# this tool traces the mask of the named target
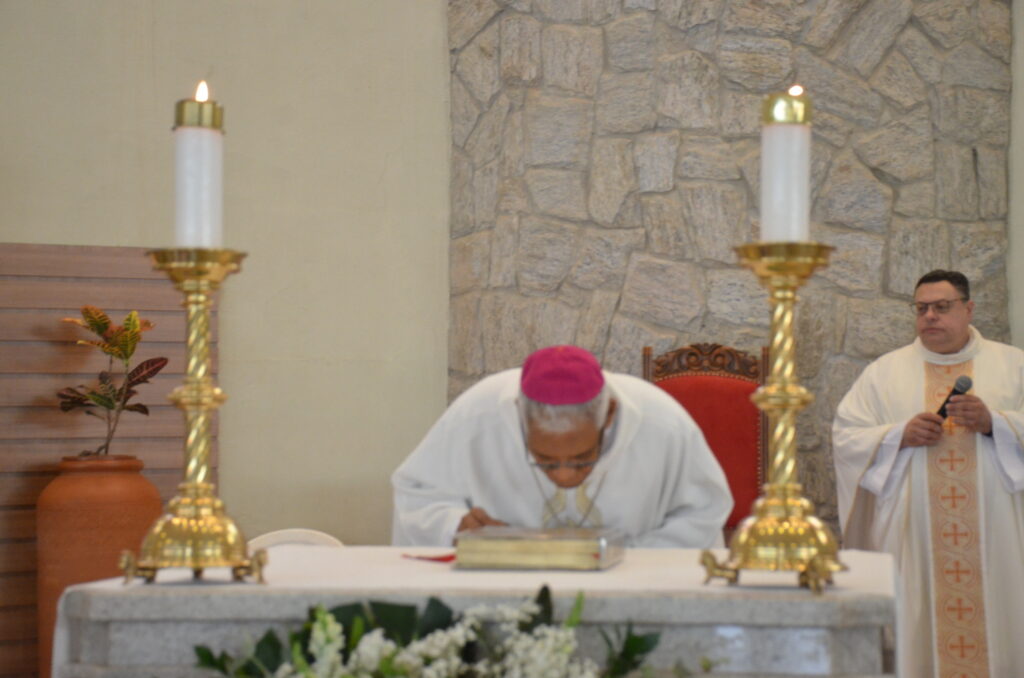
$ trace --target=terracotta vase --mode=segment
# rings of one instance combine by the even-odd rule
[[[65,588],[70,585],[119,575],[118,559],[124,549],[137,551],[145,534],[162,512],[162,503],[156,486],[140,474],[144,464],[134,456],[113,455],[94,457],[65,457],[59,464],[59,475],[45,487],[37,502],[37,583],[39,676],[49,678],[54,627],[58,599]]]

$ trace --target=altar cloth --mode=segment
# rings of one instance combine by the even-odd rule
[[[735,669],[750,665],[764,651],[739,648],[737,637],[761,638],[754,644],[760,646],[770,637],[794,633],[809,645],[801,662],[811,669],[776,675],[832,675],[832,669],[852,675],[881,675],[881,660],[872,659],[868,671],[851,671],[850,653],[865,652],[864,642],[874,642],[869,653],[881,654],[881,629],[894,625],[893,568],[888,554],[844,550],[839,557],[851,570],[835,574],[835,583],[819,596],[796,586],[795,572],[742,571],[738,587],[716,580],[706,585],[697,549],[628,549],[622,562],[606,571],[470,571],[457,569],[450,563],[411,559],[403,555],[444,555],[452,549],[399,547],[282,545],[272,549],[265,572],[266,584],[232,583],[228,570],[209,570],[201,581],[193,581],[189,570],[160,571],[155,585],[112,579],[71,586],[61,598],[54,647],[54,678],[130,676],[143,665],[152,676],[191,675],[169,672],[174,661],[189,667],[195,638],[214,646],[233,637],[219,627],[238,626],[237,636],[284,624],[299,625],[309,607],[372,599],[421,604],[434,595],[456,610],[481,603],[506,604],[533,597],[542,585],[549,585],[556,605],[556,618],[564,618],[578,592],[585,592],[584,625],[633,623],[640,628],[656,628],[675,633],[697,633],[691,645],[682,636],[658,650],[693,653],[692,647],[736,654]],[[764,660],[779,667],[796,660],[784,653]],[[853,633],[854,639],[837,640],[838,635]]]

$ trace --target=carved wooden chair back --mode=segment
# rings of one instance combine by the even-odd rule
[[[697,423],[726,475],[735,504],[724,528],[726,543],[739,522],[749,515],[765,481],[767,466],[767,419],[749,398],[764,381],[767,371],[767,348],[757,357],[740,350],[714,343],[695,343],[653,357],[651,347],[643,348],[643,376],[669,393],[684,407]]]

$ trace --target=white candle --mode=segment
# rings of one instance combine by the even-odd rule
[[[760,187],[760,215],[761,241],[768,242],[805,241],[809,239],[810,153],[811,138],[810,115],[810,103],[800,86],[793,86],[787,93],[770,95],[765,101],[762,134]]]
[[[206,82],[202,80],[197,88],[195,99],[177,101],[174,131],[176,155],[176,246],[184,248],[218,248],[222,247],[223,197],[223,108],[209,100]]]

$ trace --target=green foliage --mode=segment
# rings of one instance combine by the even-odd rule
[[[613,640],[602,628],[601,633],[607,648],[607,662],[604,677],[609,678],[624,676],[641,667],[647,655],[657,647],[661,635],[657,633],[639,635],[634,633],[631,622],[626,628],[625,633],[617,632]]]
[[[539,591],[534,601],[538,607],[538,611],[528,620],[520,623],[519,630],[523,632],[531,632],[540,625],[553,625],[553,605],[551,593],[548,586],[544,585]]]
[[[104,420],[106,424],[106,440],[95,450],[82,451],[82,455],[104,454],[108,452],[122,412],[127,411],[148,415],[150,410],[144,405],[128,401],[137,394],[135,387],[148,381],[159,373],[167,364],[167,358],[161,357],[146,360],[131,368],[131,361],[143,333],[154,326],[149,321],[141,319],[136,311],[131,311],[120,326],[114,325],[107,314],[100,309],[92,306],[84,306],[81,310],[82,318],[65,318],[63,322],[70,322],[86,329],[98,336],[96,340],[78,340],[78,344],[96,347],[109,357],[109,369],[99,373],[97,382],[95,386],[80,385],[63,389],[57,393],[60,408],[63,413],[81,409],[87,414]],[[115,383],[112,374],[115,358],[122,365],[121,385]]]

